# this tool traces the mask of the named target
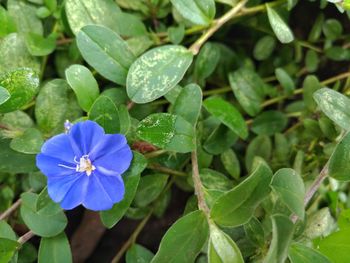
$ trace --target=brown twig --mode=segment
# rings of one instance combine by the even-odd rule
[[[16,241],[22,245],[32,238],[32,237],[36,236],[35,235],[31,230],[29,231],[20,237],[20,238]]]
[[[15,203],[13,203],[11,207],[10,207],[4,212],[0,215],[0,220],[3,220],[10,216],[20,205],[22,201],[20,200],[22,199],[18,199]]]

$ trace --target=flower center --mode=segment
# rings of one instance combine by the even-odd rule
[[[88,156],[89,155],[85,155],[81,157],[79,162],[77,161],[76,160],[77,165],[76,167],[76,171],[81,172],[86,172],[87,175],[90,176],[92,172],[93,171],[97,168],[93,165],[92,164]]]

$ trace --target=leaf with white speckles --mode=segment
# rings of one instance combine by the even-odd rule
[[[145,103],[153,101],[169,92],[173,88],[180,82],[192,62],[193,54],[184,47],[175,45],[167,45],[165,46],[155,48],[147,52],[137,59],[131,66],[127,76],[127,92],[129,97],[136,103]]]
[[[325,114],[338,125],[344,129],[348,131],[350,130],[350,99],[338,92],[327,88],[323,88],[316,91],[313,96],[316,102],[320,108],[323,112]]]
[[[171,114],[165,113],[156,113],[150,115],[144,119],[140,122],[137,128],[137,134],[139,138],[155,145],[166,150],[184,153],[193,151],[195,147],[194,140],[194,136],[195,132],[192,124],[188,122],[183,118],[179,116]]]
[[[84,27],[83,27],[77,36],[77,45],[84,59],[104,77],[118,84],[125,85],[127,73],[129,68],[135,59],[135,57],[125,41],[117,34],[111,30],[103,26],[93,25],[89,25]]]
[[[277,12],[267,4],[266,3],[266,8],[269,21],[272,28],[276,36],[282,44],[283,43],[289,43],[293,41],[294,37],[293,33],[289,27],[283,20]]]

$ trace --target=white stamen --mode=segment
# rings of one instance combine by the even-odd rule
[[[58,166],[74,170],[78,172],[86,172],[86,173],[89,177],[96,168],[91,162],[88,156],[89,155],[84,155],[79,159],[81,160],[77,161],[77,157],[75,155],[74,160],[75,164],[76,162],[76,167],[72,167],[61,164],[58,164]]]

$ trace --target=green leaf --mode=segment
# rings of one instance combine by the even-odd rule
[[[40,131],[34,128],[29,128],[20,136],[15,138],[11,141],[10,146],[13,150],[24,153],[29,154],[36,154],[40,152],[42,144],[44,143],[44,139]]]
[[[77,45],[84,59],[99,73],[104,77],[118,84],[125,85],[127,75],[129,68],[135,59],[135,57],[125,41],[116,33],[110,29],[102,26],[94,25],[87,25],[81,29],[77,35]]]
[[[314,75],[310,75],[306,77],[303,82],[303,99],[306,107],[309,111],[313,111],[315,110],[317,105],[314,99],[313,100],[313,95],[318,89],[322,88],[322,86],[319,81],[317,77]]]
[[[323,88],[318,90],[314,93],[314,98],[316,102],[325,115],[326,115],[338,125],[346,130],[350,130],[350,99],[338,92],[327,88]]]
[[[272,188],[277,195],[282,201],[282,202],[286,204],[289,209],[294,213],[302,220],[303,220],[305,212],[304,203],[305,189],[303,180],[300,175],[296,173],[293,169],[287,168],[282,168],[275,173],[272,180],[271,185]]]
[[[88,115],[89,119],[94,121],[101,125],[104,129],[106,133],[114,134],[112,133],[118,133],[120,129],[120,124],[118,111],[115,105],[111,99],[107,97],[102,95],[102,96],[98,97],[92,105]]]
[[[131,14],[123,13],[118,6],[111,0],[67,0],[65,3],[65,9],[69,24],[74,34],[77,34],[82,27],[95,24],[105,26],[111,29],[117,33],[126,36],[132,36],[145,34],[146,30],[141,20],[137,17]]]
[[[220,120],[224,124],[239,136],[244,139],[246,139],[248,135],[248,131],[247,126],[242,116],[238,110],[232,105],[226,101],[218,97],[211,97],[202,102],[207,111]]]
[[[203,148],[209,153],[215,155],[221,154],[222,153],[233,146],[237,140],[238,138],[236,134],[231,130],[224,125],[220,123],[213,131],[209,136],[204,143]]]
[[[148,205],[152,202],[160,195],[164,188],[168,180],[168,175],[158,173],[160,174],[152,174],[141,177],[141,178],[134,201],[136,205],[140,207],[144,207]]]
[[[84,111],[88,112],[96,99],[99,95],[99,89],[98,84],[89,69],[81,65],[71,65],[65,72],[66,78],[68,83],[75,93],[77,97],[79,105]]]
[[[254,119],[251,128],[251,130],[255,133],[259,135],[272,135],[279,132],[283,131],[286,127],[288,122],[288,119],[285,114],[279,111],[275,111],[271,110],[272,111],[265,111],[260,114],[255,118]]]
[[[67,94],[68,86],[65,80],[60,79],[56,79],[46,83],[41,89],[38,95],[36,100],[35,111],[35,115],[39,128],[45,133],[51,134],[59,131],[63,130],[63,125],[67,111],[68,103],[68,99]]]
[[[200,112],[202,104],[202,91],[200,87],[196,84],[189,84],[182,89],[180,93],[177,97],[172,109],[172,113],[174,114],[182,117],[187,121],[195,126],[197,122]]]
[[[20,69],[8,72],[0,76],[0,86],[6,89],[10,93],[10,98],[5,102],[0,105],[0,113],[10,112],[19,109],[25,105],[33,99],[34,95],[38,92],[39,84],[39,79],[36,73],[31,69],[25,68]]]
[[[254,51],[253,52],[254,58],[260,61],[261,61],[265,60],[269,58],[273,52],[276,46],[276,39],[273,37],[268,35],[259,39],[256,43],[254,47]]]
[[[346,263],[348,262],[348,258],[350,246],[350,229],[349,227],[345,227],[320,240],[317,244],[318,249],[321,253],[327,257],[328,257],[331,262],[342,263]]]
[[[287,217],[283,215],[273,215],[272,218],[272,238],[268,253],[263,262],[264,263],[284,263],[288,255],[288,250],[293,237],[294,229],[294,225],[291,220]]]
[[[229,236],[219,229],[213,222],[210,226],[210,242],[208,248],[208,263],[244,263],[244,261],[240,251],[238,247],[235,243]]]
[[[10,140],[1,139],[0,142],[0,171],[6,173],[26,173],[31,172],[37,170],[36,166],[35,165],[35,156],[21,153],[17,152],[13,150],[9,147],[10,141]]]
[[[292,78],[290,76],[284,69],[280,68],[276,68],[275,70],[275,74],[277,79],[285,91],[287,95],[292,95],[294,90],[295,90],[295,85]]]
[[[0,25],[1,23],[0,32],[0,37],[3,37],[11,33],[16,31],[16,26],[12,18],[4,7],[0,6]]]
[[[38,262],[40,263],[44,263],[48,262],[53,263],[60,263],[64,262],[67,263],[71,263],[72,261],[72,256],[70,246],[67,238],[65,234],[63,233],[62,233],[54,237],[48,238],[42,238],[40,244],[38,256]]]
[[[38,34],[30,32],[26,34],[25,39],[25,40],[29,53],[34,56],[45,56],[51,53],[55,50],[56,46],[56,37],[55,35],[51,35],[46,38],[39,34]]]
[[[0,105],[1,105],[6,102],[6,101],[10,99],[11,96],[8,90],[3,87],[0,86]]]
[[[229,79],[230,85],[238,101],[245,111],[251,116],[255,116],[261,109],[261,105],[263,101],[263,92],[264,94],[263,88],[265,84],[258,74],[250,69],[245,68],[241,68],[241,69],[229,74]]]
[[[265,243],[265,236],[264,229],[262,224],[256,217],[252,217],[247,224],[244,225],[244,230],[246,234],[248,239],[255,245],[258,247],[263,247]]]
[[[289,43],[293,41],[294,37],[293,33],[289,27],[280,16],[276,11],[267,4],[266,3],[266,8],[269,21],[272,28],[276,36],[282,44],[283,43]]]
[[[5,222],[7,221],[1,220],[0,223],[0,238],[4,238],[9,239],[15,241],[17,240],[17,238],[16,234],[8,223]]]
[[[150,263],[154,255],[152,252],[140,245],[136,244],[135,244],[131,246],[131,248],[127,251],[126,256],[126,263],[136,263],[134,262],[141,263]]]
[[[194,136],[195,136],[195,132],[192,124],[188,122],[184,119],[182,117],[166,113],[156,113],[150,115],[141,121],[138,125],[137,130],[137,134],[139,138],[166,150],[184,153],[193,151],[195,147]]]
[[[240,175],[240,164],[236,154],[235,153],[232,149],[228,149],[220,155],[221,161],[224,166],[226,170],[230,175],[232,177],[237,180],[239,179]]]
[[[213,19],[215,15],[215,4],[214,0],[171,0],[171,2],[179,13],[187,20],[193,23],[193,24],[202,25],[208,25]]]
[[[39,71],[40,67],[40,63],[38,58],[32,57],[28,51],[26,45],[22,36],[16,33],[11,33],[5,37],[0,39],[0,74],[8,71],[17,69],[22,67],[31,68],[35,71]]]
[[[43,34],[43,27],[41,21],[36,15],[36,8],[32,5],[27,2],[18,0],[8,0],[7,5],[8,12],[9,14],[13,19],[16,25],[17,31],[18,32],[22,34],[24,33],[25,34],[31,32],[41,35]]]
[[[124,215],[129,207],[131,203],[134,198],[139,182],[141,172],[146,168],[147,164],[147,160],[139,153],[133,151],[133,159],[130,167],[127,172],[123,174],[123,178],[125,186],[125,195],[122,201],[116,204],[109,210],[100,212],[101,219],[104,225],[109,228],[113,227]]]
[[[270,188],[269,186],[272,176],[272,172],[265,162],[260,159],[255,170],[254,170],[252,174],[236,187],[219,198],[214,204],[211,211],[211,218],[218,224],[232,227],[241,225],[249,221],[254,214],[257,207],[270,192]]]
[[[334,19],[327,19],[323,24],[323,29],[322,27],[323,32],[327,39],[332,40],[336,40],[342,34],[343,30],[342,25],[338,20]]]
[[[34,234],[44,237],[53,237],[57,235],[62,232],[65,228],[67,224],[67,219],[64,213],[57,204],[52,201],[48,203],[48,205],[44,207],[37,211],[37,202],[39,195],[32,193],[24,193],[21,195],[22,203],[20,210],[21,216],[28,228],[32,230]]]
[[[171,226],[163,237],[161,241],[159,249],[155,256],[151,262],[154,263],[161,263],[168,262],[166,263],[179,262],[194,262],[197,256],[200,252],[206,241],[208,237],[209,228],[206,217],[202,211],[195,211],[179,219]]]
[[[246,168],[250,171],[251,171],[254,158],[258,156],[262,158],[266,161],[269,161],[272,151],[272,144],[271,140],[268,136],[264,135],[260,135],[251,140],[251,141],[248,146],[246,151],[245,162]]]
[[[232,189],[233,183],[230,179],[229,179],[223,174],[217,171],[208,168],[204,168],[199,171],[201,180],[204,187],[208,189],[215,189],[225,191]]]
[[[20,246],[21,245],[17,242],[9,239],[4,238],[0,238],[0,263],[7,263],[11,261],[11,259],[16,251]]]
[[[291,262],[292,263],[331,263],[331,261],[325,256],[316,250],[299,243],[294,243],[290,246],[289,250],[289,254],[288,256]]]
[[[185,26],[182,24],[180,24],[180,25],[176,27],[174,26],[169,27],[167,31],[170,42],[177,45],[177,44],[181,43],[185,35]]]
[[[335,179],[342,181],[349,181],[350,179],[350,133],[348,133],[338,144],[335,149],[329,161],[328,174]]]
[[[173,88],[181,81],[184,75],[191,64],[193,56],[191,52],[182,46],[172,45],[167,45],[155,48],[154,48],[145,53],[134,62],[131,66],[127,76],[127,84],[126,82],[128,96],[133,101],[137,103],[145,103],[153,101],[169,92]]]
[[[208,78],[214,71],[218,64],[221,55],[219,46],[210,42],[206,42],[203,46],[197,56],[195,63],[194,70],[194,74],[196,78],[200,80]]]

